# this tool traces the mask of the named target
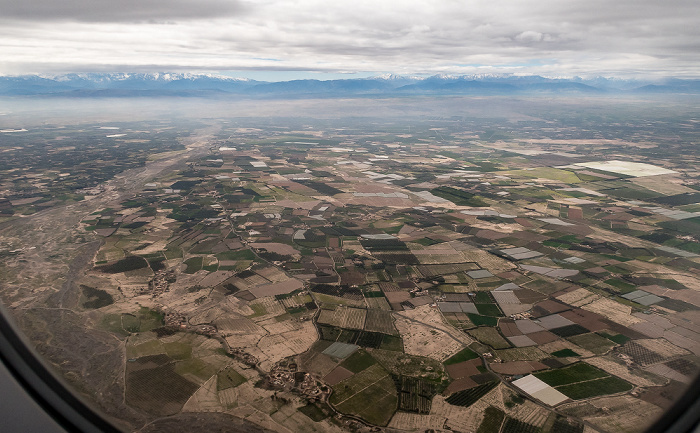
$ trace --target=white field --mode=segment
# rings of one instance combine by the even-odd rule
[[[675,171],[671,170],[649,164],[626,161],[614,160],[609,161],[598,161],[583,163],[576,163],[575,166],[580,166],[600,170],[637,177],[649,176],[678,173]]]

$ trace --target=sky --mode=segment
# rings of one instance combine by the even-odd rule
[[[510,74],[525,75],[640,78],[661,77],[700,78],[700,2],[696,0],[560,0],[552,1],[494,0],[301,0],[287,1],[259,0],[0,0],[0,75],[42,74],[47,75],[77,72],[205,72],[272,81],[306,78],[328,79],[365,77],[386,74],[427,76],[437,74]]]

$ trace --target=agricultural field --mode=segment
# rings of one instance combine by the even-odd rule
[[[500,334],[496,328],[490,327],[482,327],[471,330],[467,332],[478,341],[495,349],[505,349],[511,347],[507,340]]]
[[[449,396],[446,400],[447,403],[457,406],[469,407],[497,386],[498,382],[493,382],[485,384],[464,391],[460,391]]]
[[[226,117],[233,106],[198,121],[163,117],[155,121],[93,122],[87,119],[58,127],[49,121],[20,132],[0,132],[0,280],[5,304],[20,316],[29,338],[87,395],[103,396],[111,417],[134,412],[146,423],[165,417],[234,416],[277,431],[341,432],[362,420],[367,428],[393,426],[402,431],[444,430],[491,432],[579,433],[593,425],[602,433],[641,430],[700,372],[700,202],[695,107],[683,104],[633,109],[619,101],[555,104],[527,98],[509,105],[462,96],[439,102],[454,105],[446,111],[430,96],[422,100],[436,111],[424,116],[404,110],[394,118],[376,116],[368,104],[363,118],[344,118],[337,101],[325,100],[323,120],[308,114],[312,104],[288,117]],[[568,398],[555,403],[520,396],[506,384],[530,373]],[[281,114],[300,101],[274,105]],[[398,109],[372,97],[392,114]],[[623,408],[632,399],[644,408]],[[9,112],[0,123],[20,118]],[[616,420],[615,414],[629,414],[632,419]],[[488,111],[474,105],[493,104]]]
[[[334,390],[330,402],[333,406],[340,410],[360,417],[371,423],[379,425],[386,425],[397,408],[398,400],[396,389],[394,382],[390,375],[377,364],[375,364],[334,386]]]
[[[426,380],[402,376],[397,380],[398,398],[398,409],[404,411],[425,414],[430,413],[432,399],[437,393],[437,384]]]
[[[176,372],[174,363],[165,355],[154,355],[139,358],[134,361],[127,371],[126,399],[135,406],[140,408],[144,411],[160,415],[170,415],[178,412],[191,394],[199,387]]]
[[[570,366],[550,371],[535,374],[535,376],[562,393],[571,399],[578,400],[597,396],[613,394],[632,390],[634,386],[628,382],[605,372],[586,363],[577,363]]]

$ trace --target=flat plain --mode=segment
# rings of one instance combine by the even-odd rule
[[[640,99],[638,106],[606,99],[505,102],[497,99],[460,97],[451,100],[353,101],[368,109],[364,117],[347,118],[348,101],[260,102],[276,116],[250,117],[238,104],[202,106],[202,114],[131,121],[124,113],[111,118],[43,118],[41,122],[13,114],[0,118],[0,126],[22,131],[4,135],[0,147],[0,281],[3,301],[46,359],[91,395],[100,395],[99,407],[134,429],[192,412],[212,420],[225,413],[277,431],[365,431],[384,425],[405,431],[450,428],[467,431],[585,431],[580,419],[602,432],[639,431],[670,404],[666,390],[690,381],[700,369],[700,193],[695,124],[700,118],[695,104],[668,100],[664,110]],[[516,376],[532,374],[570,398],[553,408],[509,385]]]

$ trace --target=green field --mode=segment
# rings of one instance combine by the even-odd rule
[[[570,349],[564,349],[551,353],[552,356],[559,357],[575,357],[580,356],[579,354],[574,351]]]
[[[489,206],[480,197],[466,191],[459,189],[446,186],[442,186],[431,190],[430,191],[432,194],[450,201],[457,205],[465,206],[480,207]]]
[[[142,307],[139,311],[133,314],[125,313],[121,315],[121,326],[123,330],[129,333],[146,332],[162,327],[164,323],[162,314],[144,307]],[[119,333],[117,330],[116,318],[109,314],[109,329]]]
[[[376,360],[369,354],[361,349],[356,351],[350,356],[344,360],[341,366],[353,372],[354,373],[358,373],[375,364]]]
[[[189,274],[193,274],[202,269],[203,263],[203,257],[192,257],[188,259],[183,263],[187,266],[184,272]]]
[[[139,332],[140,328],[140,320],[137,316],[130,314],[122,314],[121,321],[123,329],[128,332],[131,333]]]
[[[588,364],[580,362],[570,366],[554,370],[547,371],[540,373],[536,373],[535,376],[549,385],[554,387],[585,381],[596,379],[609,377],[608,374]]]
[[[501,410],[490,405],[484,412],[484,418],[476,432],[477,433],[499,433],[505,417],[505,413]]]
[[[140,323],[139,332],[144,332],[151,331],[164,325],[164,318],[162,314],[156,311],[150,309],[146,307],[142,307],[138,313],[138,318],[140,319]]]
[[[480,327],[468,331],[469,334],[480,342],[484,344],[488,345],[496,349],[503,349],[511,347],[511,345],[499,332],[496,328],[492,327]]]
[[[403,351],[403,341],[401,337],[392,336],[392,335],[383,334],[381,343],[379,348],[385,350],[401,352]]]
[[[628,391],[634,388],[633,385],[619,378],[612,376],[585,382],[581,382],[560,386],[555,388],[568,397],[577,400],[598,396],[618,393]]]
[[[501,311],[497,305],[493,304],[475,304],[478,311],[482,316],[497,317],[501,317],[502,315]]]
[[[230,388],[239,386],[247,381],[247,379],[239,373],[232,367],[228,367],[220,371],[217,375],[217,390],[224,390]]]
[[[198,358],[192,358],[192,357],[186,360],[177,362],[175,365],[175,372],[185,377],[194,377],[203,382],[210,378],[217,373],[216,368],[202,360]]]
[[[307,416],[315,422],[319,422],[327,418],[332,414],[332,410],[325,404],[321,403],[310,403],[305,406],[300,407],[298,410],[302,413]]]
[[[574,172],[548,167],[540,167],[538,168],[523,170],[515,170],[508,173],[512,175],[530,178],[541,178],[554,180],[572,184],[582,182]]]
[[[216,254],[216,258],[220,260],[254,260],[256,257],[254,253],[248,249],[244,249],[242,250],[231,251],[227,251],[220,253]]]
[[[423,238],[412,241],[424,246],[428,246],[436,244],[440,242],[441,241],[437,241],[428,237],[424,237],[426,238]]]
[[[267,312],[266,308],[261,304],[249,304],[249,306],[254,312],[253,314],[248,317],[256,317],[265,315]]]
[[[569,337],[566,339],[577,345],[596,354],[602,354],[606,352],[610,349],[615,346],[614,342],[606,338],[594,333],[588,333]]]
[[[618,344],[625,344],[626,342],[631,340],[631,338],[621,334],[617,334],[613,335],[603,332],[599,332],[599,336],[600,335]]]
[[[475,326],[479,326],[483,325],[492,327],[497,326],[499,320],[495,317],[484,316],[470,313],[468,313],[468,318]]]
[[[139,344],[135,345],[127,345],[126,351],[127,357],[131,359],[135,358],[139,358],[144,356],[159,355],[164,354],[165,351],[160,341],[156,339]]]
[[[476,292],[476,293],[474,297],[474,302],[477,304],[492,304],[495,302],[494,301],[491,297],[488,292],[484,291]]]
[[[190,396],[197,390],[198,385],[188,380],[176,372],[171,359],[164,355],[156,355],[143,357],[127,364],[125,383],[126,381],[125,398],[126,403],[148,413],[160,416],[176,414]],[[155,367],[145,367],[148,365],[155,365]]]
[[[128,336],[129,332],[124,329],[122,323],[122,315],[118,314],[108,314],[103,316],[99,323],[99,328],[109,331],[121,336]]]
[[[335,386],[330,401],[339,411],[355,415],[360,417],[371,423],[379,425],[386,425],[393,415],[397,407],[398,399],[395,383],[389,374],[379,364],[375,364]]]
[[[141,257],[135,256],[129,256],[112,264],[108,265],[104,265],[96,267],[98,271],[111,274],[131,271],[148,267],[148,262]]]
[[[95,309],[110,305],[114,303],[114,299],[110,294],[103,290],[84,285],[79,286],[82,290],[84,299],[86,300],[82,303],[84,308]]]
[[[619,293],[626,294],[635,291],[637,287],[633,284],[628,283],[619,279],[613,278],[604,281],[605,283],[614,287],[618,289]]]
[[[569,325],[562,327],[556,328],[549,331],[560,337],[571,337],[577,335],[583,334],[589,332],[589,330],[578,324],[572,324],[574,325]]]
[[[451,365],[455,364],[469,360],[479,358],[478,354],[467,347],[449,358],[442,363],[445,365]]]
[[[163,343],[163,347],[167,355],[172,358],[176,360],[182,360],[190,358],[192,354],[192,348],[191,344],[176,342],[172,342],[168,343]]]

